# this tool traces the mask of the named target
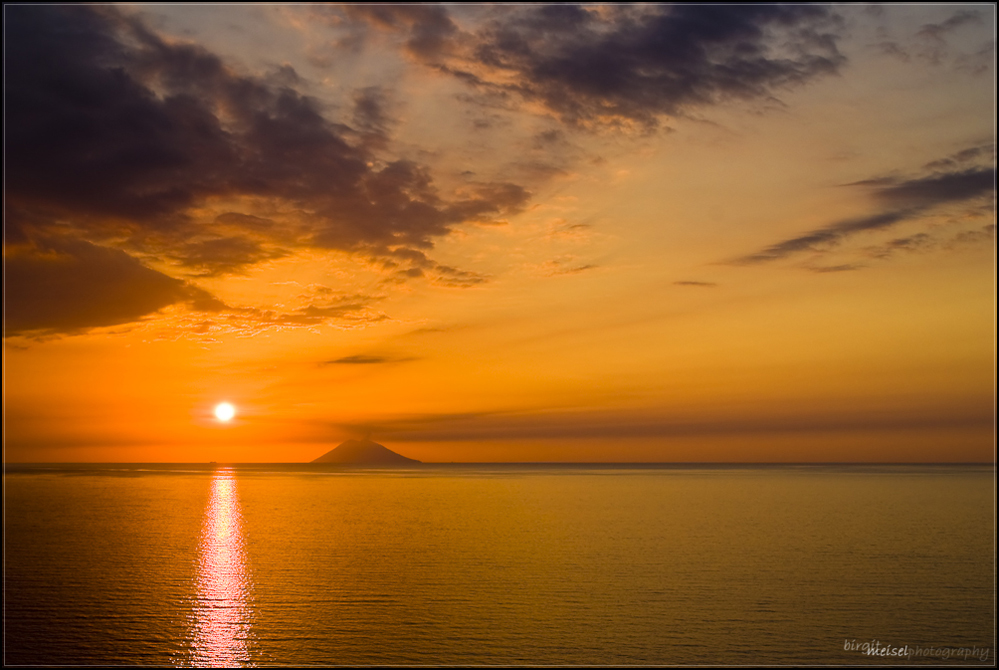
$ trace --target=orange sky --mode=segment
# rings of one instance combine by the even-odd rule
[[[366,435],[405,455],[427,461],[993,461],[995,441],[995,7],[979,6],[437,6],[5,6],[4,461],[308,461],[348,438]],[[224,400],[238,408],[233,422],[219,422],[212,409]]]

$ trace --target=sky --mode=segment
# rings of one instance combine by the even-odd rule
[[[995,440],[995,99],[995,5],[186,5],[9,5],[4,5],[4,461],[9,462],[308,462],[346,439],[367,437],[423,462],[575,461],[607,462],[993,462]],[[233,404],[237,416],[224,423],[213,412],[221,401]]]

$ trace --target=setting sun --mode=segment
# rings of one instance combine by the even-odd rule
[[[235,414],[235,407],[231,404],[227,402],[223,402],[216,406],[214,411],[216,418],[223,422],[227,422],[233,418]]]

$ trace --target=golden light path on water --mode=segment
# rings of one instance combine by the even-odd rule
[[[191,661],[193,666],[228,667],[249,663],[253,612],[250,576],[246,556],[237,484],[233,471],[229,469],[219,469],[214,473],[209,501],[205,513],[200,544],[195,604],[193,608],[191,636]]]

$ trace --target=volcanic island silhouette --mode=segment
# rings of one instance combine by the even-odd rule
[[[315,459],[310,463],[319,464],[370,465],[388,466],[421,464],[421,461],[405,457],[383,446],[368,439],[362,440],[347,440],[323,455]]]

